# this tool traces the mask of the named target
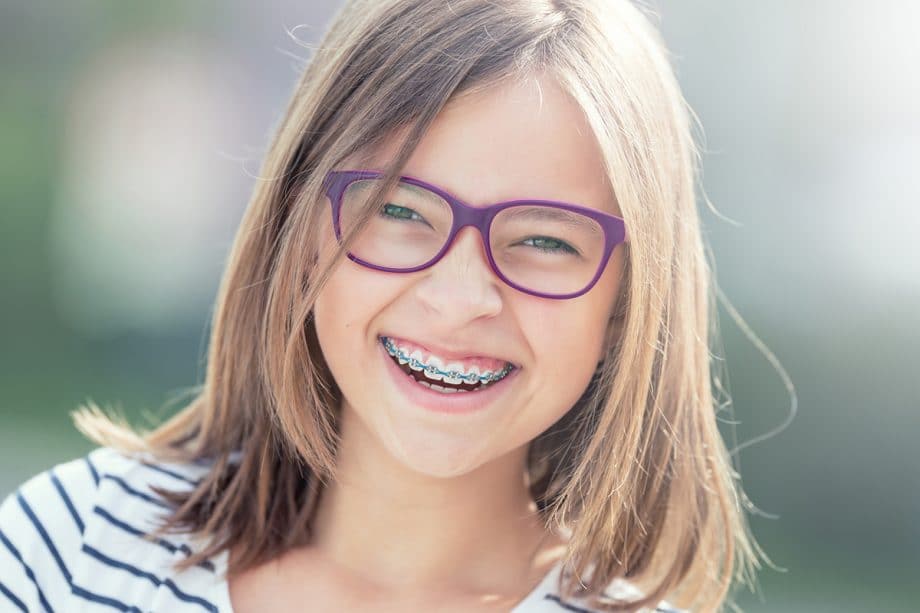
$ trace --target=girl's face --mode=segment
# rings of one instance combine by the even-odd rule
[[[343,259],[315,303],[315,322],[321,349],[343,396],[341,419],[344,438],[357,437],[364,450],[383,450],[407,467],[427,475],[443,477],[462,475],[524,446],[562,417],[582,395],[603,355],[607,325],[614,308],[623,269],[623,247],[618,245],[597,284],[587,293],[574,299],[558,300],[532,296],[508,286],[491,271],[478,230],[467,226],[457,235],[449,251],[435,266],[412,273],[380,272]],[[619,216],[594,137],[576,104],[548,77],[517,83],[503,83],[453,100],[437,118],[409,160],[403,174],[437,185],[474,206],[525,198],[566,201]],[[431,363],[431,354],[468,367],[478,363],[480,371],[510,362],[516,369],[489,389],[446,394],[427,388],[396,367],[381,339],[388,338],[407,353],[419,348],[421,361]],[[371,168],[382,168],[395,151],[396,142],[388,142],[373,156]],[[326,201],[325,240],[334,241],[329,205]]]

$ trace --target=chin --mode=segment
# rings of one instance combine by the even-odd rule
[[[427,434],[423,437],[419,437],[392,435],[384,441],[384,445],[397,462],[414,472],[428,477],[444,479],[462,476],[471,472],[488,462],[490,458],[484,456],[484,451],[476,441],[464,440],[457,440],[457,437],[434,436]]]

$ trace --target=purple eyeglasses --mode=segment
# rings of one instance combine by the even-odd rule
[[[435,185],[403,175],[357,236],[348,253],[349,259],[371,269],[388,272],[407,273],[422,270],[435,264],[446,254],[458,232],[468,225],[479,230],[491,269],[501,280],[517,290],[542,298],[569,299],[583,295],[594,286],[602,274],[615,247],[627,240],[624,219],[580,205],[548,200],[512,200],[484,206],[472,206]],[[370,196],[383,178],[383,173],[369,170],[330,171],[324,181],[324,189],[331,203],[334,231],[339,241],[359,218]]]

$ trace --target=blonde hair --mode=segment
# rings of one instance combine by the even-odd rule
[[[214,312],[205,381],[195,399],[155,430],[138,434],[89,403],[74,414],[77,427],[97,442],[170,460],[214,462],[206,478],[188,492],[164,492],[176,506],[163,528],[209,536],[209,546],[178,564],[186,568],[230,546],[241,553],[231,561],[231,572],[250,567],[307,541],[311,516],[323,484],[334,478],[339,392],[320,351],[312,316],[313,301],[348,246],[317,251],[320,211],[328,205],[321,191],[322,177],[344,159],[373,149],[384,138],[400,133],[402,146],[386,173],[391,183],[442,106],[459,94],[522,75],[551,73],[581,108],[596,137],[629,234],[622,294],[603,365],[580,400],[561,420],[531,443],[527,469],[532,494],[548,526],[569,536],[562,596],[583,596],[604,610],[633,610],[667,598],[681,606],[710,611],[724,604],[734,580],[751,583],[762,554],[749,534],[742,508],[743,493],[716,424],[716,406],[711,388],[710,343],[715,340],[713,284],[694,198],[698,164],[692,116],[681,94],[660,36],[643,12],[626,0],[450,0],[353,0],[339,13],[303,74],[265,160],[261,176],[237,234]],[[644,595],[632,601],[614,601],[602,593],[619,576],[640,586]]]

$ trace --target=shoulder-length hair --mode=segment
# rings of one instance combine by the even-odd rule
[[[213,315],[206,376],[198,395],[176,415],[152,431],[137,433],[88,403],[73,414],[78,428],[96,442],[172,460],[213,462],[207,476],[190,491],[167,493],[175,507],[162,529],[208,536],[209,545],[178,564],[187,567],[232,546],[231,572],[248,568],[307,541],[311,516],[323,484],[333,479],[340,394],[320,351],[312,315],[315,298],[349,244],[318,251],[324,175],[345,159],[373,149],[382,139],[400,135],[401,148],[386,171],[388,180],[368,206],[375,207],[440,109],[456,95],[524,75],[551,74],[580,106],[600,146],[609,180],[630,234],[614,338],[610,337],[603,365],[575,407],[530,444],[527,469],[531,492],[548,526],[569,536],[561,595],[587,597],[599,608],[628,611],[666,599],[704,611],[721,607],[734,581],[751,582],[762,554],[749,533],[743,511],[743,494],[717,426],[710,368],[710,343],[715,342],[714,286],[696,208],[697,157],[693,117],[680,92],[661,38],[645,14],[627,0],[450,0],[352,0],[337,16],[302,76],[276,134],[233,245]],[[642,598],[614,602],[602,592],[617,577],[642,587]]]

